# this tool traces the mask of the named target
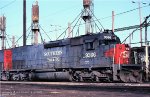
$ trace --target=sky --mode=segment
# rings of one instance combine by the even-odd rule
[[[83,4],[82,6],[83,1],[81,0],[38,0],[39,4],[40,12],[40,18],[39,23],[43,30],[40,30],[42,36],[45,41],[50,41],[48,37],[44,33],[44,31],[50,36],[51,40],[56,40],[56,39],[60,34],[64,32],[68,25],[68,22],[72,22],[79,14],[83,8]],[[150,6],[148,6],[150,2],[149,0],[134,0],[137,3],[132,3],[133,0],[98,0],[94,0],[94,13],[96,17],[101,23],[105,29],[111,29],[112,27],[112,20],[111,16],[113,10],[116,14],[128,11],[133,9],[138,8],[138,1],[139,2],[141,2],[141,10],[142,20],[143,22],[144,18],[150,14]],[[8,39],[7,47],[9,47],[8,44],[11,46],[11,41],[10,41],[13,35],[15,36],[16,40],[17,41],[22,34],[23,30],[23,18],[23,0],[0,0],[0,16],[5,15],[6,17],[6,31]],[[139,13],[139,9],[132,11],[127,13],[115,16],[115,28],[128,27],[128,26],[137,25],[140,23]],[[34,4],[35,0],[26,0],[27,6],[27,30],[31,25],[31,12],[32,4]],[[134,29],[130,30],[119,32],[114,33],[123,41]],[[136,31],[132,39],[132,43],[141,41],[140,40],[140,38],[139,31]],[[82,36],[85,32],[84,31],[84,25],[81,25],[80,35],[81,34]],[[148,29],[148,39],[150,42],[150,26]],[[22,38],[18,41],[17,45],[21,46],[22,44]],[[27,41],[28,44],[31,44],[31,37],[29,37]],[[145,33],[143,28],[143,42],[144,40],[144,33]],[[97,21],[96,23],[98,24],[99,28],[101,28],[101,27]],[[27,32],[27,36],[29,32],[31,34],[30,29]],[[148,4],[142,4],[142,2],[146,3]],[[78,31],[73,31],[74,33]],[[143,6],[147,6],[148,7],[143,7]],[[84,21],[81,22],[84,23]]]

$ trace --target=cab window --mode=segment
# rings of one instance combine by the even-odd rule
[[[86,50],[91,50],[95,49],[94,46],[94,42],[89,42],[85,44]]]

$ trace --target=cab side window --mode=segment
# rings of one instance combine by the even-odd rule
[[[94,42],[89,42],[85,44],[86,50],[94,50],[95,49],[94,44]]]
[[[107,40],[100,40],[99,43],[99,45],[109,45],[110,42]]]

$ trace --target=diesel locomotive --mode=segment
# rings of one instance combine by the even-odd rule
[[[62,39],[61,40],[51,41],[47,43],[35,45],[29,45],[10,49],[0,50],[0,79],[3,80],[23,81],[24,80],[50,80],[55,81],[59,80],[60,81],[64,80],[73,81],[88,81],[99,82],[103,81],[112,82],[116,81],[123,82],[141,82],[143,78],[143,64],[140,62],[135,62],[135,59],[138,60],[133,52],[136,50],[131,50],[130,46],[126,44],[121,44],[120,39],[111,31],[107,30],[100,33],[94,34],[94,33],[78,36],[78,37]]]
[[[10,80],[14,81],[33,80],[64,81],[62,80],[73,81],[83,82],[81,81],[101,82],[105,81],[108,82],[141,82],[145,80],[145,76],[147,73],[145,74],[145,62],[145,55],[144,57],[145,52],[144,48],[132,48],[127,44],[122,44],[119,38],[114,33],[114,31],[108,30],[101,31],[100,29],[99,33],[94,33],[93,29],[93,25],[92,23],[94,19],[92,19],[93,15],[93,0],[83,0],[83,4],[84,10],[79,15],[85,22],[85,35],[80,35],[80,36],[52,41],[46,43],[31,45],[26,45],[26,37],[25,29],[23,35],[23,42],[24,46],[7,49],[0,50],[0,80]],[[32,25],[32,30],[35,36],[39,31],[39,9],[37,1],[35,6],[33,4]],[[35,43],[38,43],[38,37],[35,37]],[[24,29],[26,27],[23,25]],[[24,16],[25,18],[25,11]],[[150,52],[149,55],[150,57]]]

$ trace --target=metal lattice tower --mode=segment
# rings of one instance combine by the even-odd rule
[[[88,34],[93,32],[93,27],[92,20],[94,9],[93,10],[94,7],[93,0],[83,0],[83,4],[84,10],[83,11],[82,18],[85,22],[85,34]]]

